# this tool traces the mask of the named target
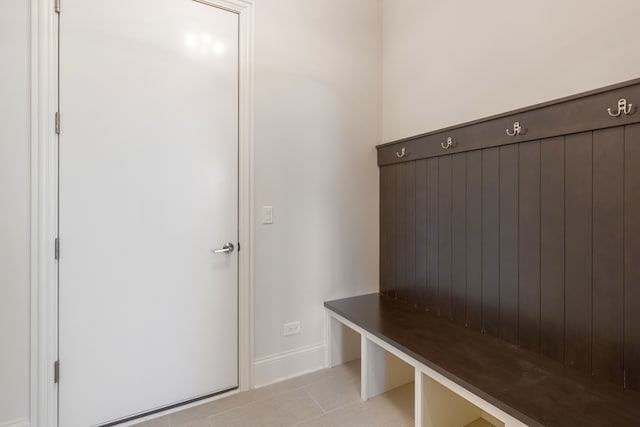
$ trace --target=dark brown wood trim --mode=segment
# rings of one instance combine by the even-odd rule
[[[434,131],[378,146],[378,166],[412,161],[424,158],[435,157],[462,152],[544,139],[588,131],[593,131],[631,124],[640,123],[640,79],[538,105]],[[607,109],[617,107],[618,100],[625,98],[635,105],[631,114],[613,117],[608,114]],[[522,133],[515,136],[507,136],[507,130],[513,128],[515,122],[521,123]],[[441,146],[451,136],[454,146],[446,149]],[[405,153],[400,157],[396,153]]]

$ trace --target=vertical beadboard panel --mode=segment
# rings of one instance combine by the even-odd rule
[[[499,197],[499,148],[482,149],[482,160],[483,164],[482,171],[482,305],[483,331],[493,336],[498,336],[499,320],[499,223],[499,208],[500,204]]]
[[[624,247],[623,232],[624,214],[623,210],[624,202],[624,127],[618,127],[604,130],[595,131],[593,135],[593,349],[592,372],[594,377],[618,383],[623,385],[623,289]]]
[[[405,191],[404,189],[406,168],[404,163],[393,165],[395,177],[393,181],[392,198],[394,208],[392,218],[392,247],[395,253],[392,257],[392,295],[396,298],[402,298],[402,289],[405,279],[405,247],[404,242],[406,221],[405,220]]]
[[[385,166],[380,168],[380,208],[379,206],[380,216],[380,291],[385,294],[389,293],[391,289],[392,274],[391,269],[392,260],[395,256],[392,251],[392,238],[391,233],[393,208],[392,191],[393,187],[394,169],[392,166]]]
[[[439,312],[441,316],[452,319],[452,207],[452,157],[448,155],[439,157],[439,170],[438,211],[439,217],[438,221],[439,227],[438,252],[439,256],[438,271],[438,302]]]
[[[518,333],[518,193],[518,184],[519,180],[518,171],[519,156],[518,145],[513,145],[500,147],[500,329],[500,337],[512,343],[517,343]]]
[[[546,139],[541,142],[541,241],[541,291],[540,300],[541,318],[541,353],[560,362],[564,362],[564,309],[565,305],[564,266],[564,224],[565,220],[564,211],[564,137]]]
[[[536,141],[519,144],[519,247],[518,251],[519,267],[518,282],[519,305],[518,340],[520,346],[535,351],[539,351],[540,342],[540,141]]]
[[[415,279],[416,287],[416,302],[421,309],[426,308],[427,278],[427,159],[416,161],[415,172],[415,186],[416,190],[415,203],[416,214],[415,218],[416,222],[416,253],[415,251],[416,263]]]
[[[472,151],[467,154],[467,219],[466,223],[467,253],[467,326],[479,332],[482,328],[482,151]]]
[[[567,136],[565,143],[565,296],[565,364],[587,373],[591,373],[592,299],[592,132],[587,132]]]
[[[437,296],[438,286],[438,280],[439,248],[438,239],[439,235],[438,216],[438,195],[439,181],[438,158],[432,158],[427,160],[427,309],[436,313],[438,312]]]
[[[404,253],[405,257],[405,264],[404,268],[405,274],[401,294],[404,301],[414,305],[416,301],[415,277],[416,273],[416,177],[415,162],[404,163],[405,169],[405,181],[403,189],[405,193],[405,227],[404,231],[405,233],[403,241],[405,249]]]
[[[467,173],[466,152],[453,155],[452,163],[452,313],[454,321],[458,324],[462,325],[466,325],[466,219],[466,197]]]
[[[625,383],[628,388],[640,391],[640,254],[640,128],[640,124],[626,126],[625,133],[625,220],[624,227],[625,233],[624,237],[625,245],[625,278],[624,289],[625,295],[624,318],[624,341]]]

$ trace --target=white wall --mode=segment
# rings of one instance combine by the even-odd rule
[[[316,367],[321,363],[322,349],[316,346],[324,341],[324,319],[323,300],[378,291],[378,173],[374,146],[381,141],[381,0],[260,0],[256,3],[255,62],[255,202],[256,206],[255,289],[255,331],[256,383],[260,385],[280,377]],[[283,323],[301,320],[301,334],[283,337]],[[262,205],[273,205],[273,225],[262,225],[259,218]],[[294,357],[272,358],[277,355],[307,347]]]
[[[387,142],[463,122],[639,77],[640,73],[640,57],[637,46],[640,2],[636,0],[585,1],[581,0],[541,0],[528,2],[503,0],[467,1],[433,0],[384,0],[383,85],[383,140]]]
[[[29,188],[30,159],[29,132],[29,2],[22,0],[3,0],[0,16],[0,203],[0,424],[28,417],[29,355],[29,243],[30,239]]]

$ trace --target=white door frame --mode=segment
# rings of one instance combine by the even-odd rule
[[[57,427],[58,413],[57,409],[58,389],[54,381],[54,366],[58,353],[58,326],[57,263],[54,257],[54,242],[57,235],[58,214],[58,149],[58,140],[54,119],[58,106],[58,16],[55,10],[55,0],[30,0],[31,16],[30,68],[31,92],[31,281],[30,290],[30,427]],[[239,253],[238,297],[239,337],[239,387],[241,391],[253,388],[253,317],[254,312],[253,287],[254,232],[252,219],[254,214],[253,113],[253,47],[254,9],[253,0],[193,0],[232,11],[239,15],[239,238],[242,249]],[[64,377],[64,361],[61,361],[61,376]],[[64,15],[64,0],[61,0],[62,12]]]

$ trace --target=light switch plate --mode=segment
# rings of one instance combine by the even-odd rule
[[[273,222],[273,210],[272,206],[263,206],[262,209],[262,223],[265,224],[272,224]]]

